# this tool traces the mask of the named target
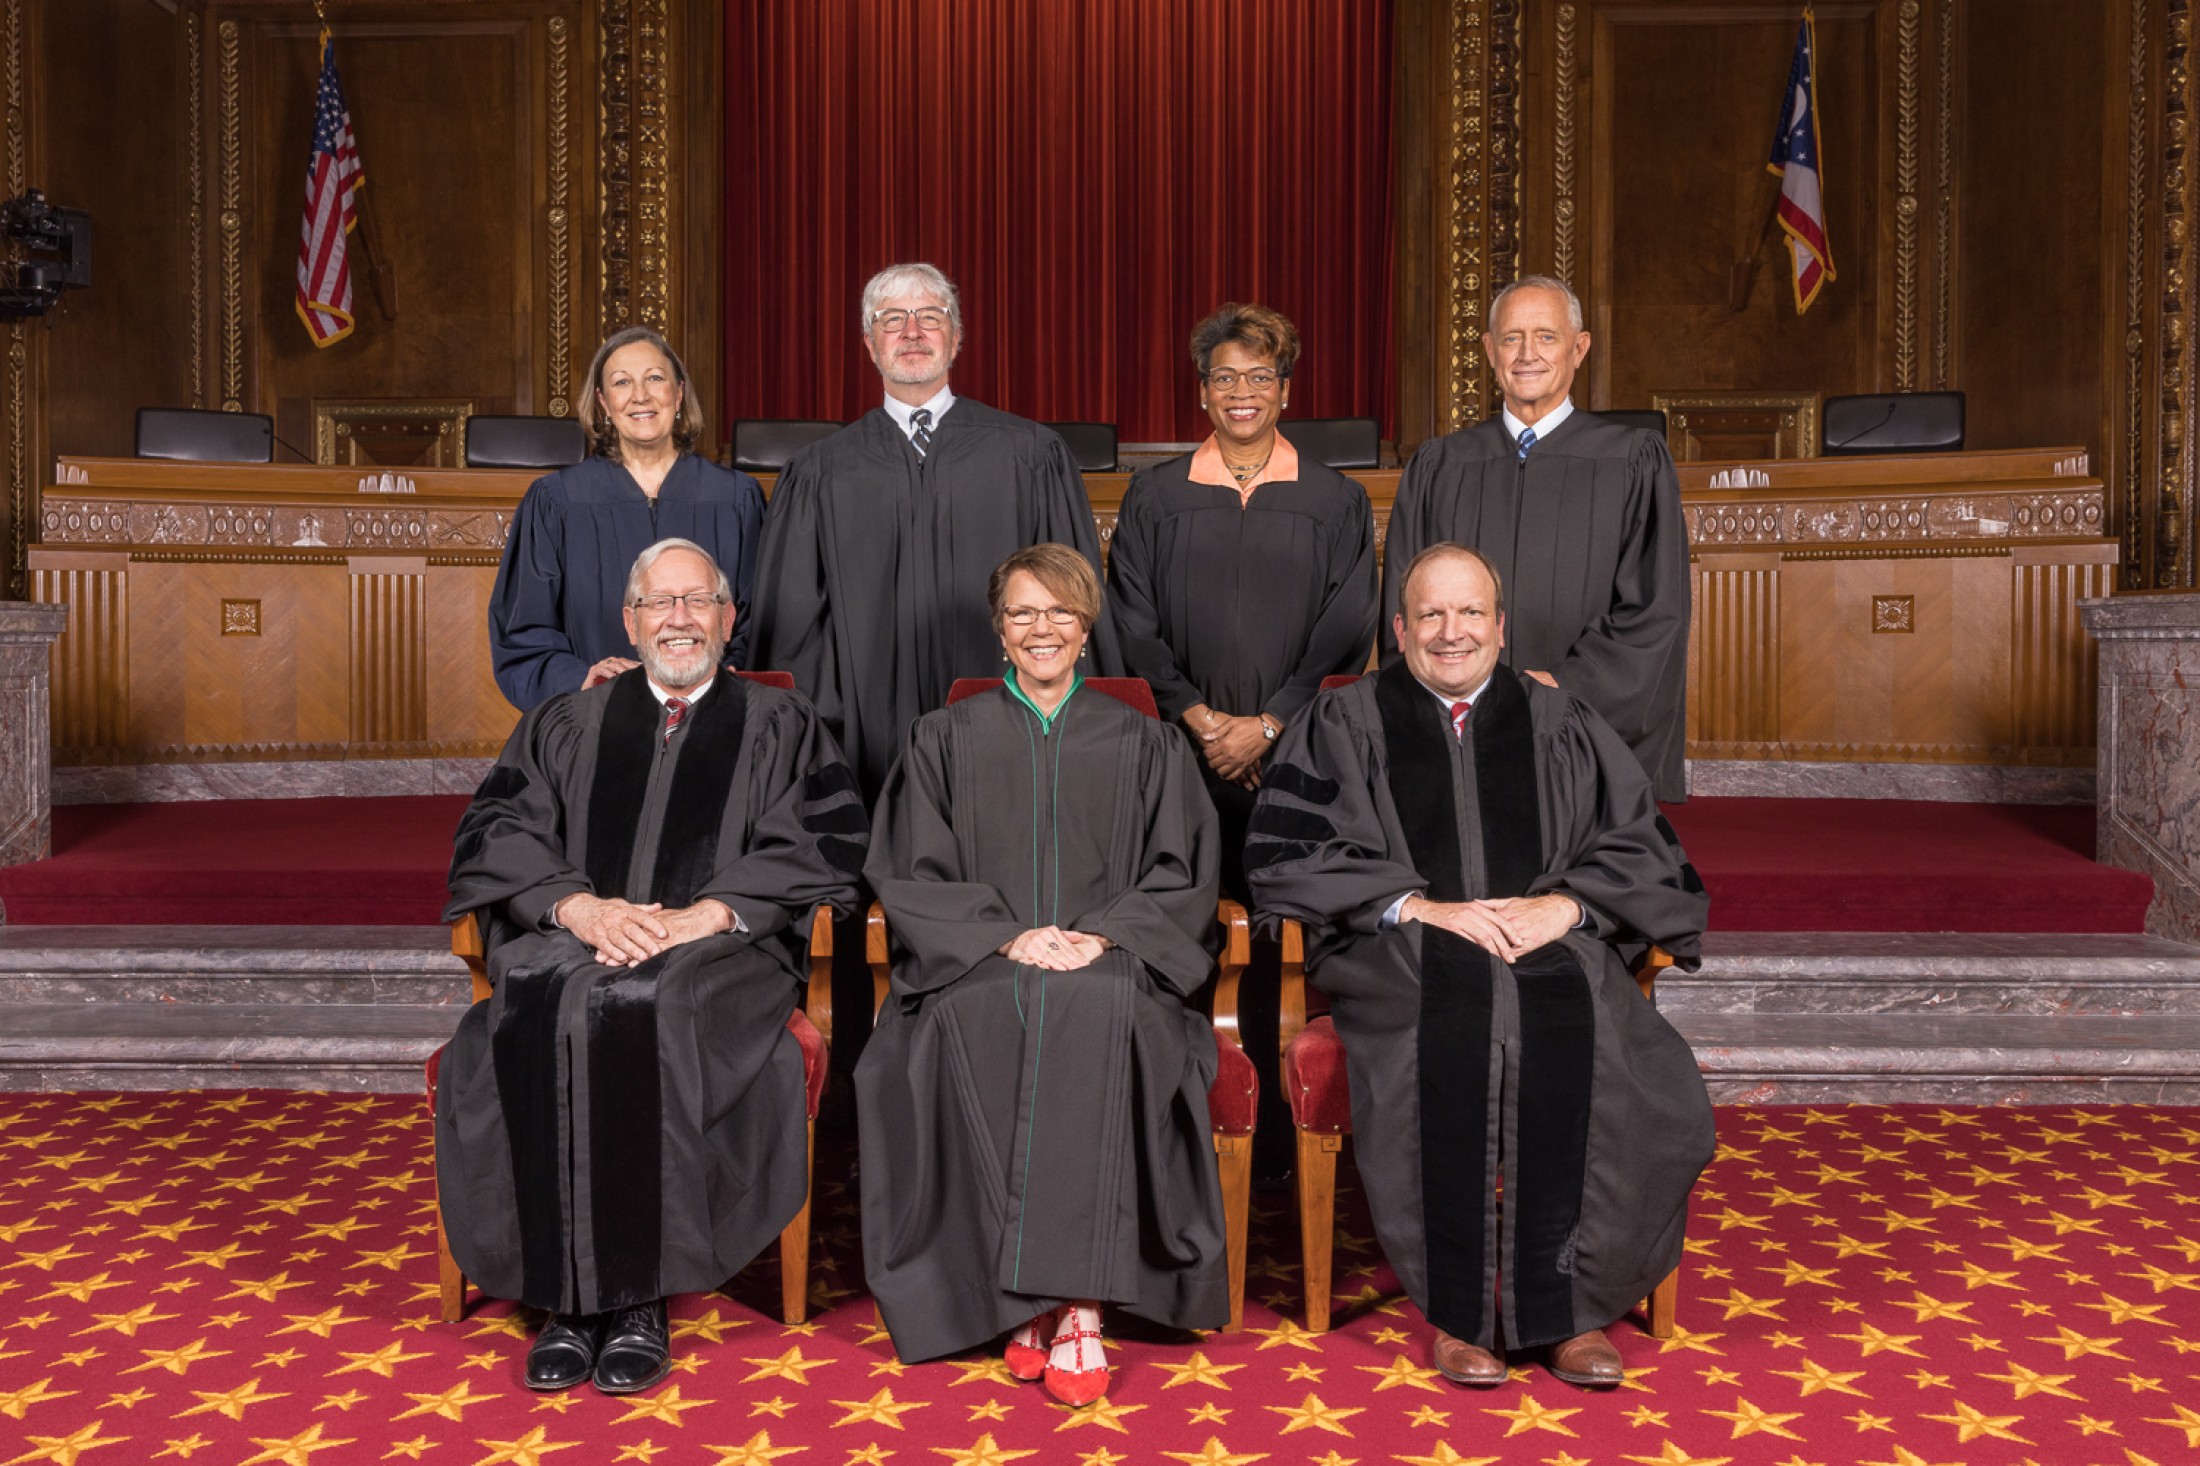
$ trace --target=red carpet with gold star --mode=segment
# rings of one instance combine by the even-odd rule
[[[1676,1337],[1659,1342],[1625,1322],[1612,1331],[1629,1369],[1624,1389],[1592,1397],[1525,1363],[1502,1388],[1474,1394],[1449,1386],[1429,1366],[1429,1333],[1376,1253],[1360,1208],[1341,1211],[1338,1326],[1322,1337],[1304,1333],[1287,1198],[1258,1199],[1245,1331],[1192,1338],[1121,1332],[1107,1401],[1072,1412],[1009,1376],[994,1354],[910,1368],[899,1364],[862,1293],[851,1197],[822,1160],[813,1322],[792,1329],[775,1321],[776,1263],[767,1257],[719,1294],[675,1300],[676,1374],[658,1391],[617,1401],[582,1390],[538,1398],[519,1384],[530,1320],[493,1301],[448,1326],[436,1314],[428,1115],[418,1097],[257,1093],[0,1094],[0,1466],[190,1462],[213,1466],[411,1461],[470,1466],[643,1462],[751,1466],[1045,1466],[1542,1463],[1546,1466],[1987,1466],[2147,1466],[2200,1459],[2200,1110],[1764,1106],[1720,1111],[1721,1152],[1696,1193]]]

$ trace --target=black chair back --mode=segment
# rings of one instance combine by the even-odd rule
[[[135,452],[137,457],[188,461],[266,463],[272,462],[273,436],[270,415],[197,409],[139,408],[136,415]]]
[[[838,432],[843,425],[834,421],[789,419],[749,419],[735,422],[732,431],[733,467],[748,472],[779,472],[802,447]]]
[[[1825,456],[1961,451],[1965,437],[1965,394],[1959,391],[1836,396],[1825,399],[1821,408],[1821,451]]]
[[[1371,469],[1379,466],[1380,444],[1378,423],[1372,418],[1309,418],[1283,421],[1279,426],[1283,434],[1300,453],[1311,456],[1332,469]]]
[[[1118,434],[1114,424],[1099,422],[1050,422],[1043,425],[1059,434],[1065,441],[1080,472],[1115,472],[1118,467]]]
[[[587,455],[587,436],[576,419],[515,415],[472,415],[467,419],[464,443],[464,461],[467,467],[515,469],[554,468],[578,463]]]
[[[1653,432],[1661,441],[1667,438],[1667,415],[1661,410],[1634,409],[1630,410],[1599,410],[1595,416],[1624,426],[1643,429]]]

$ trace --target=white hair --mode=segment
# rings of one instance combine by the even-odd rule
[[[643,580],[648,571],[664,553],[676,550],[685,550],[700,556],[710,568],[715,577],[717,594],[729,605],[733,599],[729,578],[712,555],[700,545],[688,539],[674,537],[661,540],[649,546],[638,555],[630,571],[625,591],[625,602],[631,606],[639,597]]]
[[[873,317],[886,299],[897,296],[927,293],[939,300],[949,319],[951,329],[959,335],[962,327],[957,289],[944,273],[928,262],[908,262],[888,266],[870,278],[861,295],[859,333],[869,336]]]
[[[1550,290],[1561,294],[1566,301],[1570,328],[1577,334],[1584,329],[1584,315],[1581,300],[1569,284],[1555,277],[1541,274],[1531,274],[1519,278],[1501,288],[1491,299],[1485,331],[1492,336],[1496,335],[1498,318],[1504,302],[1515,292],[1531,288]]]

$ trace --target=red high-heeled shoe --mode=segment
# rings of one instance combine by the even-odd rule
[[[1044,1370],[1045,1389],[1059,1402],[1074,1407],[1089,1405],[1105,1395],[1110,1372],[1102,1342],[1098,1311],[1072,1306],[1064,1309],[1053,1342],[1058,1349],[1066,1340],[1072,1345],[1072,1356],[1076,1367],[1066,1369],[1058,1367],[1049,1360]],[[1088,1339],[1091,1355],[1098,1363],[1092,1367],[1085,1367]],[[1092,1327],[1082,1327],[1088,1316]]]
[[[1046,1368],[1052,1335],[1058,1324],[1060,1310],[1050,1310],[1036,1316],[1011,1334],[1004,1352],[1004,1360],[1011,1374],[1020,1381],[1033,1382],[1041,1379]]]

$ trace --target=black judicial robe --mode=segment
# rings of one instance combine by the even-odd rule
[[[1330,998],[1332,1019],[1346,1049],[1356,1160],[1381,1243],[1407,1292],[1438,1329],[1486,1347],[1544,1345],[1619,1319],[1678,1263],[1690,1188],[1713,1152],[1712,1108],[1689,1045],[1642,997],[1617,949],[1659,942],[1687,969],[1695,966],[1708,903],[1627,747],[1582,700],[1500,667],[1471,713],[1464,746],[1452,738],[1443,708],[1401,665],[1319,697],[1270,762],[1245,855],[1260,913],[1308,923],[1310,976]],[[1593,923],[1507,965],[1453,934],[1416,921],[1382,930],[1381,912],[1409,890],[1450,901],[1555,891],[1577,897]]]
[[[1071,545],[1101,570],[1098,536],[1084,484],[1060,436],[1040,425],[959,396],[935,428],[930,451],[923,459],[883,407],[797,454],[777,481],[764,527],[751,666],[788,671],[815,702],[870,795],[875,796],[916,717],[943,705],[954,679],[999,675],[1002,649],[987,612],[986,589],[992,570],[1011,553],[1044,541]],[[1109,676],[1119,670],[1112,629],[1103,618],[1090,643],[1094,671]]]
[[[1201,702],[1234,717],[1266,712],[1286,727],[1302,713],[1326,676],[1363,671],[1375,631],[1376,593],[1372,510],[1359,484],[1302,454],[1299,480],[1263,484],[1245,502],[1235,488],[1192,483],[1189,455],[1138,472],[1125,493],[1109,553],[1109,598],[1128,672],[1149,682],[1164,717],[1189,740],[1181,714]],[[1203,778],[1224,820],[1225,892],[1243,898],[1235,865],[1253,795],[1219,779],[1198,759]]]
[[[438,1193],[453,1256],[486,1293],[562,1313],[587,1313],[720,1285],[782,1231],[807,1198],[803,1064],[787,1027],[814,905],[852,903],[868,827],[852,776],[805,699],[721,674],[671,739],[640,669],[584,692],[554,698],[523,718],[462,820],[455,843],[448,917],[478,909],[488,918],[493,996],[469,1009],[443,1057],[436,1110]],[[747,927],[680,945],[632,968],[599,966],[581,941],[548,920],[557,900],[579,891],[677,907],[708,897],[725,902]]]
[[[1686,661],[1691,599],[1687,537],[1676,473],[1664,442],[1651,432],[1614,423],[1577,409],[1521,460],[1501,416],[1422,444],[1402,474],[1385,541],[1384,620],[1396,612],[1400,577],[1413,556],[1428,545],[1452,540],[1488,556],[1502,577],[1507,621],[1506,666],[1546,671],[1596,709],[1631,747],[1663,801],[1684,800]],[[1398,660],[1395,644],[1384,640],[1383,665]]]
[[[1048,728],[1005,687],[920,718],[879,802],[867,878],[885,908],[894,944],[892,993],[857,1067],[865,1273],[900,1357],[913,1362],[978,1346],[1066,1299],[1095,1298],[1172,1327],[1218,1327],[1228,1315],[1225,1237],[1206,1097],[1218,1063],[1210,1022],[1183,1000],[1208,979],[1215,937],[1216,827],[1183,743],[1160,724],[1089,688],[1072,692]],[[1053,973],[1009,961],[996,950],[1022,932],[1047,924],[1108,937],[1117,945],[1083,970]]]
[[[765,510],[765,500],[755,478],[684,453],[669,472],[652,502],[622,465],[596,456],[537,479],[515,512],[490,600],[489,627],[494,674],[507,699],[524,712],[557,693],[579,691],[591,664],[606,657],[635,655],[621,617],[626,581],[639,553],[662,538],[689,538],[711,554],[730,580],[738,613],[726,661],[745,668],[750,631],[746,618]]]

